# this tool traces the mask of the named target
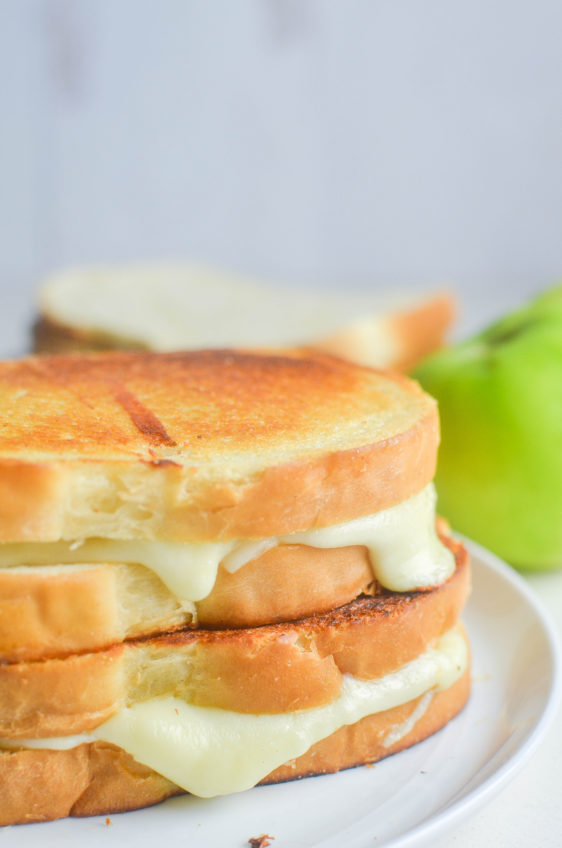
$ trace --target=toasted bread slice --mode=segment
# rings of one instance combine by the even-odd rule
[[[152,570],[141,565],[117,563],[47,566],[20,566],[0,569],[0,662],[16,662],[97,650],[125,640],[188,627],[219,629],[252,627],[313,616],[347,604],[360,595],[372,595],[383,590],[375,579],[367,547],[359,545],[322,549],[300,544],[282,544],[271,548],[232,573],[220,565],[211,593],[196,603],[181,602]],[[440,540],[453,552],[458,548],[447,535],[440,533]],[[429,587],[418,585],[411,588],[423,589]]]
[[[453,297],[446,293],[429,294],[354,293],[347,290],[345,294],[296,290],[269,286],[196,265],[179,266],[107,267],[77,269],[58,274],[45,282],[39,293],[40,318],[35,328],[35,350],[44,353],[115,349],[131,349],[165,351],[206,347],[281,347],[305,344],[370,366],[405,369],[441,345],[454,313]]]
[[[261,538],[339,523],[389,507],[420,491],[433,478],[439,434],[436,405],[413,381],[364,368],[321,354],[298,352],[279,354],[205,351],[173,354],[102,354],[79,357],[32,358],[0,364],[0,398],[4,416],[0,440],[0,495],[3,506],[0,541],[46,541],[89,537],[194,541]]]
[[[385,592],[375,597],[362,597],[339,609],[295,622],[240,630],[184,631],[115,645],[107,650],[57,659],[0,665],[0,737],[15,739],[78,734],[96,727],[125,705],[172,693],[193,704],[245,713],[278,713],[312,708],[333,701],[339,694],[344,673],[362,679],[377,678],[396,670],[423,652],[431,643],[455,625],[467,596],[470,581],[468,557],[461,545],[455,545],[457,567],[451,579],[430,591],[404,594]]]
[[[97,650],[123,640],[186,627],[221,628],[241,628],[292,620],[321,613],[342,606],[362,594],[374,594],[375,582],[366,548],[362,546],[322,549],[299,545],[282,545],[271,549],[232,574],[220,566],[212,592],[203,600],[190,604],[178,600],[154,572],[140,565],[111,563],[74,566],[25,566],[0,569],[0,662],[48,658],[62,654]]]
[[[0,784],[2,788],[2,801],[0,805],[0,825],[47,821],[68,816],[87,816],[114,813],[146,807],[183,792],[179,787],[148,767],[137,762],[121,748],[102,742],[95,742],[64,750],[23,750],[0,753]],[[470,681],[468,668],[461,678],[449,688],[436,693],[421,716],[415,717],[421,698],[362,719],[354,724],[345,726],[311,747],[305,754],[274,770],[262,783],[273,783],[318,774],[324,774],[355,766],[374,762],[412,746],[439,730],[463,708],[469,696]],[[410,720],[413,726],[393,743],[388,745],[389,737],[397,727],[404,726]]]

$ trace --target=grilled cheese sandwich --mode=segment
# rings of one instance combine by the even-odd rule
[[[470,582],[465,550],[436,532],[433,476],[438,436],[436,406],[414,383],[318,354],[212,351],[180,354],[115,354],[28,360],[0,365],[0,389],[5,417],[0,439],[0,486],[8,506],[0,522],[0,774],[11,785],[0,805],[0,824],[139,807],[183,790],[205,795],[237,791],[249,785],[376,760],[433,732],[461,708],[468,694],[468,646],[458,622]],[[50,760],[62,778],[39,797],[29,782]],[[67,785],[78,761],[87,765],[88,784]]]

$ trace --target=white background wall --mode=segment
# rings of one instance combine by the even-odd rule
[[[3,350],[21,343],[21,328],[31,315],[31,287],[47,270],[74,262],[194,257],[253,273],[328,286],[420,286],[452,280],[468,302],[503,304],[537,290],[562,275],[562,4],[555,0],[243,0],[0,0],[0,309],[4,316]]]

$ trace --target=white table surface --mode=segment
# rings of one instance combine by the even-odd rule
[[[524,768],[499,796],[474,816],[460,825],[456,834],[440,844],[448,848],[562,848],[562,713],[561,709],[547,736]],[[8,291],[0,289],[0,355],[9,356],[25,352],[28,341],[27,331],[33,316],[31,287],[24,285]],[[464,307],[456,332],[459,337],[466,331],[482,325],[495,316],[517,304],[523,293],[503,289],[488,297],[471,298],[469,293],[463,294]],[[527,575],[528,581],[554,622],[562,640],[562,571],[558,573]]]

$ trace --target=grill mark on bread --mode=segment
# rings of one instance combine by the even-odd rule
[[[177,442],[170,437],[163,424],[156,415],[141,402],[139,398],[124,386],[117,386],[114,393],[115,400],[119,403],[128,415],[132,422],[139,431],[144,436],[154,445],[164,445],[170,447],[177,447]]]
[[[436,418],[434,403],[411,382],[356,366],[318,353],[306,357],[303,351],[256,353],[229,351],[195,351],[166,354],[99,353],[90,355],[30,359],[1,364],[0,395],[9,425],[3,438],[3,450],[22,452],[21,430],[37,450],[52,452],[60,440],[62,449],[75,440],[83,454],[95,448],[96,455],[116,447],[121,454],[143,453],[147,445],[158,448],[186,445],[202,459],[238,453],[237,462],[255,464],[253,457],[267,449],[274,467],[299,455],[331,453],[340,449],[370,447],[408,429],[414,419]],[[403,411],[397,419],[395,406]]]
[[[174,355],[111,353],[48,359],[48,366],[95,405],[90,409],[19,360],[0,364],[1,435],[0,484],[5,506],[0,535],[3,541],[40,541],[44,538],[73,538],[111,535],[116,520],[127,524],[129,534],[187,541],[205,541],[278,536],[309,528],[338,524],[391,507],[421,490],[434,476],[438,436],[437,406],[415,383],[320,355],[304,360],[298,352],[285,356],[212,352]],[[125,386],[156,416],[179,447],[152,444],[114,397],[116,385]],[[178,460],[182,467],[149,468],[145,462],[155,458]],[[15,459],[30,470],[22,478],[9,464]]]
[[[168,459],[152,459],[148,464],[154,467],[176,467],[181,468],[181,464],[172,460]]]

